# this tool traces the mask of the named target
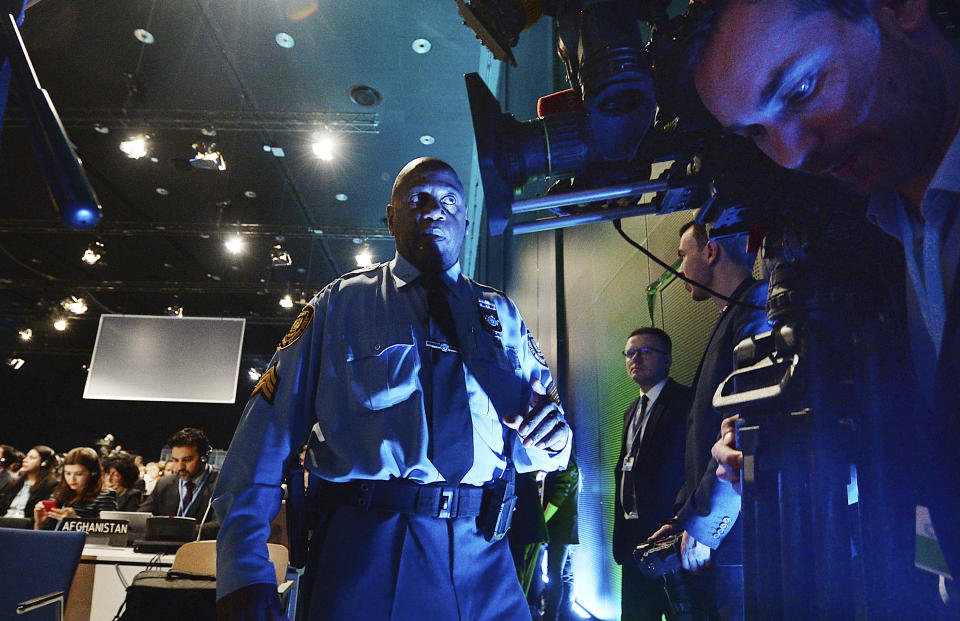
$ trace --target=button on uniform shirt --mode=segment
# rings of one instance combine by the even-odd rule
[[[444,480],[428,457],[429,431],[420,379],[420,346],[429,331],[426,291],[417,281],[419,270],[397,254],[392,261],[354,272],[331,283],[306,306],[282,342],[247,405],[216,486],[214,507],[222,525],[218,538],[218,596],[222,596],[249,584],[271,582],[275,579],[265,546],[270,521],[280,506],[284,460],[309,436],[305,466],[311,473],[329,481],[384,480],[395,477],[427,484]],[[528,331],[515,305],[502,293],[463,277],[458,263],[441,275],[452,290],[447,294],[460,342],[472,429],[463,431],[472,435],[474,459],[461,484],[481,485],[503,475],[510,458],[518,472],[564,468],[570,453],[569,443],[559,452],[523,447],[516,433],[501,424],[503,415],[526,412],[531,397],[534,380],[554,399],[558,390],[533,336]]]

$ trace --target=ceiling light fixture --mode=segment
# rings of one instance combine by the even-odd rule
[[[252,381],[258,381],[262,375],[260,371],[253,367],[248,369],[248,378]]]
[[[182,306],[176,304],[172,304],[165,308],[166,314],[171,317],[183,318],[183,310]]]
[[[25,363],[24,359],[16,357],[11,357],[6,359],[6,365],[15,370],[19,370]]]
[[[357,265],[361,268],[370,267],[372,264],[372,255],[370,252],[369,248],[365,246],[355,257]]]
[[[418,54],[424,54],[428,53],[432,49],[432,45],[430,41],[424,38],[417,38],[412,43],[412,49]]]
[[[143,157],[147,154],[147,148],[146,144],[149,137],[146,135],[138,135],[129,138],[128,140],[122,141],[121,140],[119,148],[123,152],[131,159],[139,159]]]
[[[431,145],[435,143],[435,138],[430,135],[423,135],[418,139],[422,144],[427,146]]]
[[[382,95],[374,88],[368,85],[355,85],[348,90],[348,94],[351,100],[356,104],[365,107],[371,107],[379,105],[382,100]]]
[[[104,246],[102,242],[98,240],[98,241],[91,243],[83,253],[81,260],[89,265],[94,265],[100,260],[105,252]]]
[[[245,245],[244,241],[242,239],[239,235],[235,235],[225,241],[224,245],[228,252],[232,254],[239,254],[243,252]]]
[[[110,131],[109,127],[106,126],[99,123],[95,123],[93,127],[94,131],[101,134],[108,134]]]
[[[334,159],[334,152],[335,142],[332,136],[326,134],[318,137],[313,144],[312,147],[314,155],[320,160],[327,161]]]
[[[284,249],[280,243],[276,243],[271,251],[271,264],[275,267],[284,267],[292,265],[292,259],[290,254]]]
[[[280,158],[285,156],[285,152],[281,146],[274,142],[270,142],[263,145],[263,150],[268,153],[270,153],[276,157]]]
[[[226,170],[225,160],[220,152],[216,150],[216,144],[202,142],[193,144],[192,147],[196,152],[195,156],[189,159],[189,162],[192,167],[205,170],[217,170],[222,171]]]
[[[150,44],[154,43],[155,39],[153,35],[147,30],[142,28],[134,29],[134,35],[136,39],[142,43],[146,44]]]
[[[80,315],[85,313],[88,309],[84,299],[72,296],[61,301],[60,306],[65,310],[75,315]]]
[[[284,32],[279,32],[275,37],[275,41],[280,47],[288,49],[294,47],[295,41],[293,37],[289,34]]]
[[[27,328],[19,331],[19,336],[21,340],[26,342],[31,340],[33,336],[33,332],[31,328]]]
[[[67,319],[59,318],[55,319],[53,325],[56,330],[61,332],[65,330],[67,326]]]
[[[335,199],[338,201],[342,202],[346,202],[348,199],[348,195],[344,193],[339,193],[335,195]]]
[[[282,308],[289,309],[293,307],[294,303],[292,298],[290,294],[286,294],[279,300],[279,304]]]

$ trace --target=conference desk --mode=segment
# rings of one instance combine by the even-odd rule
[[[117,547],[97,544],[88,544],[84,546],[80,562],[71,587],[64,618],[68,621],[111,621],[125,600],[127,587],[133,580],[137,573],[149,569],[165,569],[171,567],[174,554],[155,554],[134,552],[132,548]]]

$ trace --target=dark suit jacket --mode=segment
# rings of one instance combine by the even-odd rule
[[[33,520],[33,514],[34,506],[42,500],[49,499],[58,482],[56,478],[52,476],[48,476],[31,489],[25,509],[24,517]],[[21,488],[23,479],[16,484],[8,487],[0,500],[0,516],[5,515],[13,500]]]
[[[125,491],[117,497],[117,511],[137,511],[143,500],[142,495],[142,490],[138,489],[136,487],[125,490]]]
[[[179,508],[180,499],[177,475],[167,475],[158,480],[151,494],[145,497],[139,506],[138,511],[151,513],[157,516],[176,516]],[[196,499],[184,516],[195,518],[199,524],[203,518],[211,499],[219,472],[211,467],[211,473],[207,480],[197,493]],[[216,516],[212,508],[207,515],[206,525],[216,524]],[[204,537],[210,530],[211,526],[204,526]]]
[[[713,396],[718,386],[733,370],[735,346],[744,338],[769,329],[765,311],[731,303],[720,317],[709,342],[694,380],[694,394],[687,422],[684,483],[676,500],[676,514],[682,525],[698,517],[708,516],[719,521],[723,517],[730,523],[737,518],[737,514],[727,516],[712,516],[710,499],[716,481],[716,463],[711,456],[711,449],[719,435],[720,426],[724,416],[713,408]],[[740,563],[742,558],[739,522],[735,522],[734,528],[729,530],[724,525],[724,533],[717,536],[725,543],[728,538],[730,543],[719,548],[717,562]],[[761,307],[766,303],[767,287],[762,282],[747,277],[730,297]]]
[[[625,412],[620,454],[615,471],[616,488],[613,551],[616,562],[622,564],[630,559],[633,549],[659,528],[661,522],[674,517],[673,505],[677,492],[684,482],[684,453],[686,420],[690,405],[691,393],[689,389],[670,378],[654,404],[630,477],[634,487],[638,504],[638,520],[626,520],[621,502],[621,469],[625,456],[627,432],[639,399],[635,400]]]

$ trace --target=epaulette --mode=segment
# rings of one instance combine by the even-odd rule
[[[487,292],[495,294],[506,299],[509,299],[507,295],[503,292],[493,287],[476,281],[472,279],[466,279],[478,288],[485,292]]]
[[[342,281],[374,272],[379,270],[387,264],[387,262],[382,262],[380,263],[371,265],[367,267],[363,267],[341,275],[337,280]]]

